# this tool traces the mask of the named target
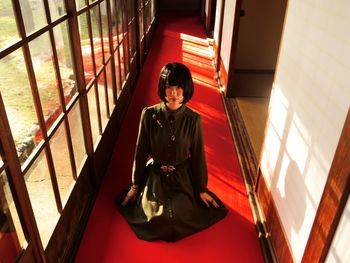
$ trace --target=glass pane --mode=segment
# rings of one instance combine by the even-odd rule
[[[148,11],[149,25],[150,27],[152,20],[152,6],[151,1],[149,1],[148,6]]]
[[[111,65],[110,61],[106,67],[106,74],[108,95],[109,107],[110,115],[112,114],[115,102],[114,104],[114,102],[113,95],[114,97],[113,90],[113,83],[112,74],[114,73],[112,69],[112,63]]]
[[[156,8],[155,1],[153,0],[151,0],[151,15],[152,21],[155,16],[156,10]]]
[[[75,165],[77,168],[77,176],[83,163],[84,157],[86,152],[85,147],[83,130],[79,105],[79,103],[75,103],[75,104],[68,114],[68,119],[69,123],[72,142],[75,160]]]
[[[142,9],[139,14],[139,28],[140,42],[143,38],[144,36],[144,28],[143,13],[143,9]]]
[[[16,262],[16,259],[21,250],[27,248],[27,242],[23,232],[21,224],[13,198],[9,185],[7,174],[6,175],[5,170],[0,176],[0,257],[1,255],[0,262],[9,263]]]
[[[123,42],[123,47],[124,53],[123,51],[124,56],[124,60],[125,72],[126,76],[129,72],[129,57],[128,48],[128,44],[127,39],[128,41],[127,37]]]
[[[143,1],[141,0],[138,1],[138,6],[139,10],[142,9],[143,5]]]
[[[52,59],[52,51],[49,36],[47,32],[29,43],[30,50],[38,89],[40,97],[41,104],[46,126],[46,130],[50,130],[49,129],[57,118],[62,112],[62,107],[59,99],[57,83],[55,71]],[[38,142],[41,138],[42,139],[39,133],[36,138]]]
[[[0,11],[1,9],[0,16],[0,51],[14,42],[19,39],[15,18],[12,6],[11,0],[1,0],[0,3]]]
[[[55,200],[49,172],[44,151],[42,151],[31,167],[28,171],[25,176],[25,180],[31,203],[38,228],[42,243],[45,249],[56,225],[60,215],[58,212]]]
[[[123,39],[123,23],[122,25],[123,17],[123,11],[121,3],[121,0],[116,0],[117,19],[118,30],[119,38],[119,44]]]
[[[76,5],[78,10],[86,6],[85,0],[76,0]]]
[[[105,1],[100,4],[101,12],[102,29],[103,45],[104,49],[104,53],[105,61],[110,57],[109,40],[108,25],[107,9],[106,5],[106,1]]]
[[[117,19],[117,15],[115,7],[115,2],[114,0],[110,0],[111,14],[112,31],[113,39],[113,48],[115,49],[118,45],[118,37],[117,28],[118,24]]]
[[[81,46],[83,59],[84,71],[85,81],[86,85],[94,78],[94,74],[93,63],[92,54],[89,35],[88,32],[88,26],[86,12],[78,17],[81,42]]]
[[[32,152],[37,143],[36,137],[40,132],[34,104],[23,56],[21,50],[18,50],[11,53],[11,54],[0,60],[0,74],[1,78],[0,85],[0,91],[4,102],[5,108],[16,147],[19,158],[22,164]]]
[[[99,130],[97,105],[96,100],[95,87],[92,87],[88,92],[88,98],[89,112],[91,129],[93,142],[95,144],[97,141],[98,137],[100,133]]]
[[[63,90],[64,95],[66,104],[70,101],[73,96],[77,93],[76,79],[74,73],[72,63],[72,58],[70,48],[68,33],[67,28],[67,22],[63,22],[54,28],[54,34],[55,38],[56,48],[58,59]]]
[[[128,30],[129,40],[129,48],[131,57],[133,57],[136,51],[136,40],[135,29],[135,25],[134,20],[129,26],[129,32]]]
[[[150,22],[150,6],[149,4],[145,6],[144,11],[144,28],[146,34],[149,28]]]
[[[121,89],[121,84],[120,73],[120,69],[119,71],[120,65],[119,60],[118,49],[114,54],[114,59],[116,80],[116,86],[117,84],[116,91],[117,97],[119,97]]]
[[[119,31],[124,33],[123,37],[124,35],[124,38],[127,31],[127,27],[128,23],[127,19],[128,19],[126,12],[125,14],[126,10],[125,1],[121,1],[120,4],[121,4],[120,7],[122,8],[123,12],[123,18],[122,23],[123,21],[122,31]]]
[[[103,59],[102,46],[100,33],[99,26],[99,9],[97,4],[92,10],[91,13],[91,21],[93,37],[94,49],[95,61],[96,67],[96,71],[98,71],[100,67],[101,67],[103,63]]]
[[[98,78],[98,84],[99,100],[101,116],[102,126],[102,131],[104,131],[108,121],[107,106],[106,99],[107,101],[106,92],[104,72],[102,72]]]
[[[131,13],[133,9],[131,5],[132,4],[132,0],[128,0],[130,1],[126,1],[125,8],[125,13],[126,11],[125,18],[126,16],[128,20],[127,23],[132,19],[132,13]]]
[[[62,0],[48,0],[49,4],[50,12],[51,16],[51,20],[54,21],[60,17],[66,14],[66,10],[65,8],[64,1]]]
[[[42,0],[19,0],[23,17],[26,34],[28,35],[48,24],[47,23],[46,16],[44,7],[43,2]]]
[[[55,170],[60,194],[62,202],[62,206],[64,207],[67,201],[75,183],[75,179],[74,181],[69,156],[70,156],[67,143],[67,138],[63,122],[60,126],[56,131],[53,137],[51,138],[50,143]]]
[[[130,6],[131,12],[130,17],[129,21],[130,20],[135,17],[135,9],[136,1],[135,0],[131,0],[130,2]]]
[[[125,73],[124,62],[124,58],[123,45],[120,45],[119,47],[119,51],[120,65],[121,81],[121,85],[123,85],[123,83],[125,80]]]

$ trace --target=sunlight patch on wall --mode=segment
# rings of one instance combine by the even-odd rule
[[[262,171],[265,176],[272,176],[265,182],[270,189],[270,183],[274,174],[278,156],[280,151],[281,141],[286,120],[287,113],[288,103],[286,99],[279,88],[274,84],[272,89],[269,107],[269,117],[267,125],[266,135],[264,145],[269,146],[264,148],[261,163],[261,167]]]
[[[324,1],[307,0],[305,1],[289,1],[276,71],[266,134],[266,138],[262,151],[261,169],[279,214],[290,249],[296,262],[301,262],[309,235],[334,156],[335,151],[349,106],[350,86],[349,72],[350,68],[349,51],[350,36],[345,28],[349,21],[348,11],[349,1],[339,0],[336,4]]]
[[[271,95],[270,104],[270,114],[269,116],[271,125],[272,125],[276,133],[279,138],[282,138],[283,132],[285,125],[287,114],[288,102],[287,100],[279,88],[273,83],[273,87]]]
[[[309,134],[307,132],[304,128],[299,118],[298,117],[297,113],[293,113],[292,122],[287,137],[286,146],[286,150],[289,155],[293,157],[300,171],[303,173],[305,168],[308,157],[310,142]]]

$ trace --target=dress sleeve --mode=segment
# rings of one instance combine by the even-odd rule
[[[204,146],[201,117],[199,114],[196,119],[193,134],[191,146],[191,166],[195,182],[194,183],[199,193],[206,191],[207,187],[208,178]]]
[[[149,153],[149,147],[150,143],[149,136],[149,130],[147,118],[146,113],[147,108],[144,108],[141,115],[139,126],[138,138],[137,139],[135,152],[132,173],[132,183],[135,184],[139,184],[142,180],[144,173],[145,168]]]

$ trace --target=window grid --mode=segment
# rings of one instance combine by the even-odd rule
[[[67,139],[70,155],[72,170],[75,175],[76,173],[76,168],[74,164],[74,153],[72,149],[71,137],[69,129],[69,124],[66,117],[67,114],[78,98],[77,97],[69,102],[70,106],[66,106],[62,89],[61,77],[60,75],[54,36],[53,28],[68,19],[68,15],[66,14],[60,17],[52,23],[51,19],[49,6],[47,1],[44,1],[44,5],[48,24],[42,28],[34,32],[27,36],[24,27],[21,12],[17,11],[16,14],[21,40],[10,47],[1,52],[1,57],[3,57],[17,49],[22,47],[26,64],[27,70],[29,73],[30,84],[34,98],[34,102],[37,112],[40,127],[43,133],[43,137],[44,143],[35,156],[39,155],[44,146],[47,152],[50,169],[54,175],[54,168],[50,160],[51,158],[50,148],[47,143],[51,136],[46,129],[42,108],[40,104],[40,96],[36,82],[32,61],[28,44],[32,40],[37,38],[48,31],[52,49],[53,61],[58,87],[59,98],[62,109],[63,116],[60,120],[56,122],[52,130],[52,134],[63,121],[67,131]],[[124,1],[120,1],[120,4],[124,11],[122,14],[122,24],[123,32],[121,40],[123,43],[122,47],[124,50],[124,60],[119,63],[124,63],[124,76],[128,76],[129,72],[130,57],[133,57],[133,54],[128,54],[130,43],[125,39],[128,39],[128,30],[126,30],[127,25],[131,25],[135,18],[133,17],[128,21],[125,11],[125,5]],[[100,10],[99,4],[104,1],[96,1],[89,5],[89,4],[77,11],[77,14],[87,12],[89,24],[88,22],[90,41],[91,39],[91,18],[89,10],[96,5],[98,5]],[[108,62],[102,51],[103,57],[104,75],[106,75],[105,68]],[[99,11],[99,29],[101,35],[102,33],[101,15]],[[92,56],[94,72],[96,72],[95,58]],[[110,14],[110,5],[107,3],[107,10],[109,16]],[[112,51],[119,53],[120,49],[117,47]],[[111,55],[110,58],[114,64],[115,56]],[[105,91],[107,105],[108,105],[108,93]],[[94,52],[94,47],[92,41],[91,40],[92,52]],[[95,73],[95,80],[101,73]],[[105,80],[105,88],[108,87]],[[123,79],[125,83],[127,78]],[[110,111],[107,116],[110,117]],[[26,165],[29,165],[33,162],[30,162]],[[109,37],[109,41],[111,45],[111,41]],[[107,106],[107,110],[109,111],[109,107]],[[18,2],[16,2],[18,7],[19,6]],[[101,49],[104,49],[103,44]],[[20,10],[18,8],[14,10]]]
[[[136,58],[136,40],[135,42],[136,37],[135,35],[136,31],[136,27],[135,22],[136,24],[135,10],[134,8],[135,4],[135,0],[131,0],[133,1],[128,1],[128,6],[127,11],[128,9],[128,20],[127,25],[129,37],[128,38],[129,44],[129,48],[130,64],[132,64],[134,59]]]
[[[19,159],[14,157],[16,152],[15,147],[14,141],[13,141],[9,124],[7,120],[4,104],[0,93],[0,117],[0,126],[2,127],[2,131],[6,134],[0,140],[0,147],[1,157],[5,164],[2,168],[5,168],[1,173],[1,175],[5,173],[8,177],[8,179],[11,184],[12,192],[14,200],[16,203],[17,213],[19,217],[20,222],[24,237],[27,242],[32,242],[34,247],[35,246],[41,250],[35,252],[37,258],[43,257],[43,250],[40,243],[36,237],[39,235],[38,231],[35,225],[31,225],[34,223],[33,219],[33,215],[27,208],[28,199],[26,194],[18,195],[18,190],[23,189],[23,185],[21,185],[21,180],[23,180],[22,174],[20,170],[20,166]],[[22,204],[21,209],[17,208],[18,202]],[[15,179],[13,177],[18,181],[15,185],[14,183]],[[31,228],[27,228],[28,226],[32,226]],[[6,155],[9,158],[5,158]],[[19,257],[21,253],[19,253],[18,256]]]
[[[101,113],[99,101],[99,97],[97,83],[97,79],[98,75],[96,71],[96,65],[94,47],[93,34],[91,18],[91,11],[93,7],[97,4],[97,2],[93,5],[89,6],[89,8],[86,12],[87,16],[87,21],[88,31],[90,43],[91,50],[91,54],[93,69],[94,77],[92,81],[93,86],[95,93],[95,99],[97,114],[98,132],[101,136],[102,132],[102,126]],[[92,129],[95,127],[91,127]]]
[[[32,93],[37,116],[42,134],[44,142],[47,142],[47,132],[42,108],[40,100],[40,95],[38,91],[38,88],[36,80],[35,73],[28,43],[23,44],[23,53],[29,80]],[[52,185],[55,199],[56,203],[57,209],[60,213],[62,210],[62,204],[59,192],[57,181],[53,164],[51,151],[48,142],[44,146],[45,155],[47,159],[47,163],[50,175]],[[18,22],[19,26],[19,30],[20,36],[25,37],[26,34],[23,20],[21,12],[17,9],[14,9],[17,18],[20,18]],[[50,20],[46,12],[46,17],[48,21]]]
[[[122,45],[123,50],[123,54],[124,74],[125,78],[124,81],[123,86],[125,85],[128,78],[129,69],[128,42],[128,33],[126,25],[127,23],[127,19],[125,9],[125,5],[123,0],[118,0],[116,1],[120,1],[120,6],[123,11],[122,14],[122,39],[120,42]]]
[[[111,16],[112,12],[109,0],[106,1],[107,18],[108,28],[109,47],[110,53],[109,51],[110,57],[107,59],[106,64],[107,66],[109,62],[110,61],[112,69],[116,68],[115,67],[114,53],[116,52],[114,49],[113,31],[112,27],[112,23]],[[113,105],[116,105],[117,99],[118,90],[116,78],[115,74],[113,74],[113,70],[110,70],[112,75],[112,84],[114,88],[112,89],[113,91]]]
[[[108,93],[107,88],[106,72],[107,61],[106,63],[105,50],[104,37],[103,33],[102,20],[101,6],[99,3],[98,7],[99,13],[98,11],[99,16],[98,23],[101,42],[102,53],[103,69],[104,83],[106,110],[107,117],[109,120],[110,116],[109,107]],[[110,39],[108,34],[108,41],[110,44]]]
[[[113,57],[114,65],[112,64],[114,68],[118,68],[116,74],[118,74],[118,78],[113,74],[111,74],[115,76],[116,93],[115,100],[116,101],[122,89],[122,82],[121,69],[120,64],[121,66],[120,58],[119,41],[119,37],[118,20],[117,16],[118,16],[116,0],[112,0],[110,0],[108,5],[110,8],[110,10],[109,14],[115,14],[114,20],[116,24],[115,27],[117,39],[117,44],[118,45],[114,46],[114,42],[113,40],[112,48],[114,55],[112,55]],[[111,5],[111,1],[112,1],[114,9],[112,11]],[[111,22],[110,20],[109,25],[111,26]],[[117,54],[117,60],[115,57]],[[112,17],[109,19],[112,20]],[[111,27],[110,27],[110,31],[111,31]],[[115,66],[118,65],[118,67]]]
[[[53,53],[53,61],[55,70],[57,87],[58,89],[59,98],[63,115],[62,118],[64,122],[64,125],[66,133],[66,137],[68,149],[71,168],[72,169],[73,179],[76,180],[77,178],[77,174],[75,162],[74,158],[74,154],[71,135],[68,122],[66,106],[65,99],[63,92],[63,89],[61,75],[58,62],[58,57],[56,47],[55,39],[53,29],[52,27],[49,31],[50,40],[51,44],[51,48]],[[58,123],[53,123],[54,129],[51,133],[53,135],[60,125],[61,121]],[[49,145],[49,143],[46,144]]]
[[[33,97],[35,112],[42,136],[27,159],[19,167],[18,174],[24,177],[31,169],[40,156],[44,155],[43,160],[46,165],[52,186],[57,211],[61,213],[63,208],[53,157],[53,150],[49,143],[61,126],[64,130],[69,156],[70,167],[72,172],[73,179],[77,180],[78,175],[71,129],[72,125],[69,121],[68,115],[78,104],[81,114],[86,153],[91,156],[94,150],[90,122],[88,111],[87,93],[94,88],[97,111],[99,135],[103,134],[101,116],[102,112],[106,113],[108,123],[121,91],[126,84],[130,74],[130,65],[137,53],[132,40],[136,38],[134,29],[136,25],[135,12],[130,11],[136,1],[113,0],[85,1],[85,5],[80,2],[65,0],[60,5],[64,4],[65,10],[61,16],[51,12],[48,0],[43,0],[43,8],[46,20],[43,25],[27,35],[19,0],[12,0],[19,38],[16,42],[0,51],[0,60],[15,51],[21,51],[24,59],[24,72],[27,72],[30,91]],[[34,67],[35,59],[30,48],[31,42],[46,34],[51,48],[49,64],[52,63],[54,75],[52,79],[56,80],[57,98],[60,109],[59,116],[56,117],[51,126],[47,126],[41,95],[39,91],[39,81],[36,70]],[[69,47],[71,53],[72,67],[75,77],[75,85],[78,90],[67,102],[64,93],[63,81],[65,74],[61,75],[60,66],[60,60],[56,44],[60,42],[60,38],[56,38],[54,30],[63,23],[67,23]],[[83,75],[84,70],[81,50],[78,49],[80,36],[78,31],[79,25],[77,21],[79,15],[86,16],[89,41],[91,49],[93,80],[89,83],[85,83]],[[95,22],[97,37],[101,40],[102,62],[97,68],[95,55],[96,49],[94,42],[92,11],[94,7],[98,12]],[[0,174],[8,169],[9,177],[14,169],[8,165],[0,146]],[[115,25],[117,40],[118,45],[113,44],[112,18],[121,23]],[[11,153],[11,159],[15,158],[16,152]],[[5,138],[4,133],[0,131],[0,136]],[[117,79],[123,80],[118,86]],[[101,107],[106,107],[105,111],[101,111]],[[103,2],[107,6],[102,6]],[[104,13],[102,17],[102,7]],[[54,16],[54,21],[50,18]],[[108,44],[103,41],[107,40]]]

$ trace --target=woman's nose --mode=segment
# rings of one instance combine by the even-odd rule
[[[172,95],[176,95],[176,91],[177,91],[175,87],[171,88],[171,93]]]

